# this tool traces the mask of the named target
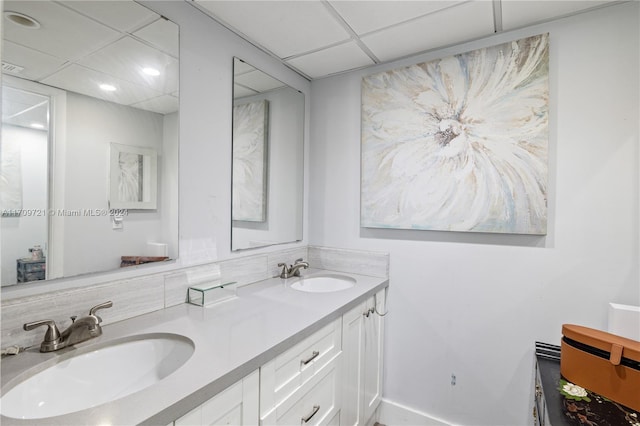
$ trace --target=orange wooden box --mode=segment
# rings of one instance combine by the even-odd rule
[[[564,324],[562,328],[561,357],[561,375],[569,381],[634,410],[640,411],[640,342],[598,330],[578,325]]]

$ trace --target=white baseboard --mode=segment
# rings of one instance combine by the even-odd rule
[[[452,426],[449,424],[442,420],[389,400],[383,398],[378,409],[378,421],[383,424],[389,426]]]

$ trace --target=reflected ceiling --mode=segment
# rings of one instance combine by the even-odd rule
[[[178,30],[177,26],[135,2],[115,1],[5,1],[3,21],[4,39],[2,58],[2,69],[4,73],[83,94],[89,96],[163,114],[174,112],[178,110]],[[22,15],[35,20],[38,24],[29,26],[20,25]],[[116,89],[108,92],[100,88],[103,83]],[[119,59],[114,61],[114,51]]]

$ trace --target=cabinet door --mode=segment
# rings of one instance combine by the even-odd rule
[[[380,402],[382,394],[383,350],[384,317],[379,314],[385,313],[385,292],[382,290],[376,294],[375,298],[370,298],[367,302],[367,313],[364,317],[363,386],[364,407],[363,420],[368,421],[374,413]]]
[[[211,399],[174,422],[174,426],[195,426],[218,425],[235,425],[239,426],[250,425],[257,425],[259,420],[259,376],[257,370],[240,381],[226,389]]]
[[[343,426],[352,426],[364,424],[363,413],[363,382],[362,367],[364,344],[364,325],[366,304],[362,303],[347,313],[343,315],[342,345],[343,357],[342,384],[342,405],[340,415],[340,424]]]

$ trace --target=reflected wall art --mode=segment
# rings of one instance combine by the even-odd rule
[[[548,33],[364,77],[362,81],[362,115],[361,226],[366,227],[527,234],[545,235],[547,226],[548,131]]]
[[[268,104],[267,99],[234,106],[233,111],[233,118],[232,201],[232,220],[243,221],[262,222],[266,220],[267,177]]]

